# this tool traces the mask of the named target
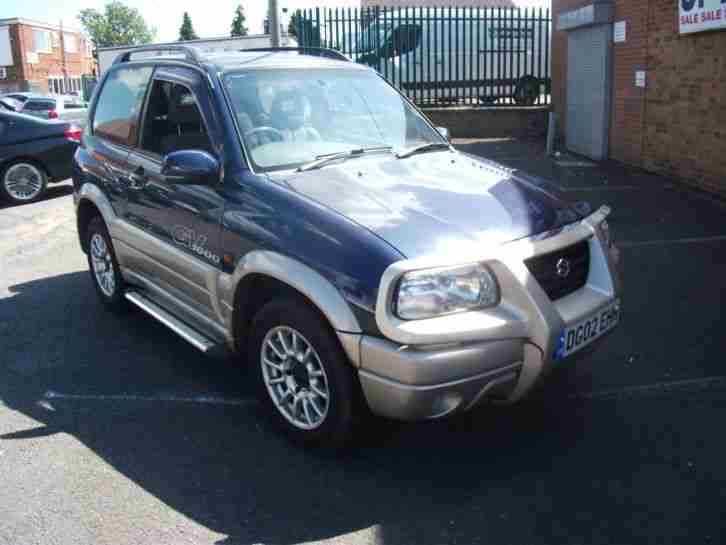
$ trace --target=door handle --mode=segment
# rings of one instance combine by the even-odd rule
[[[148,177],[146,176],[144,168],[140,165],[129,177],[129,188],[136,190],[140,190],[144,188],[148,181]]]

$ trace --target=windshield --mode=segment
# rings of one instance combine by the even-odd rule
[[[257,171],[271,171],[295,168],[325,155],[367,148],[389,147],[394,152],[429,143],[446,142],[411,105],[393,88],[374,72],[357,70],[306,69],[280,70],[260,69],[227,74],[224,79],[250,160]]]

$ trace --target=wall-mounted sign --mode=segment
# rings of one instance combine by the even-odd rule
[[[679,6],[679,19],[680,33],[683,34],[707,31],[722,28],[726,28],[726,2],[723,0],[678,0]]]
[[[626,42],[626,30],[627,28],[626,21],[619,21],[614,24],[613,31],[613,41],[616,43],[621,43]]]
[[[641,88],[645,88],[646,86],[646,72],[644,71],[636,71],[635,74],[635,86]]]
[[[27,64],[38,64],[39,61],[38,52],[28,51],[26,53],[26,60]]]

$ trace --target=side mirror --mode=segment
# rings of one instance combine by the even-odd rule
[[[171,183],[189,185],[214,185],[218,183],[219,179],[219,162],[212,155],[205,151],[199,150],[181,150],[170,153],[164,157],[162,165],[161,174]]]
[[[443,137],[448,141],[450,141],[450,133],[448,128],[444,127],[436,127],[437,130],[441,135]]]

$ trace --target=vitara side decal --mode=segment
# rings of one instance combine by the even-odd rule
[[[207,236],[201,234],[197,235],[193,229],[181,225],[177,225],[172,228],[171,232],[173,240],[178,244],[189,249],[200,256],[203,257],[216,264],[221,263],[221,258],[206,248]]]

